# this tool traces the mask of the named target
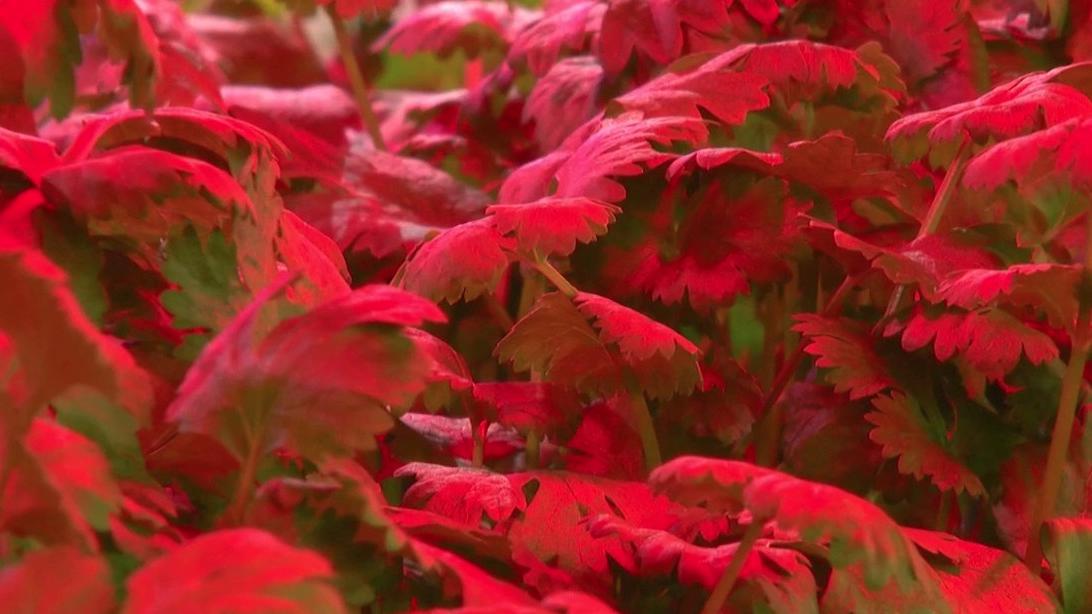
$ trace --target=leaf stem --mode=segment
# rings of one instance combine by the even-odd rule
[[[561,273],[542,256],[536,255],[533,262],[532,266],[551,282],[554,286],[566,296],[570,298],[575,298],[578,293],[577,288],[570,283]]]
[[[472,466],[476,468],[481,468],[484,463],[484,450],[485,442],[488,426],[488,422],[484,421],[471,425],[471,432],[473,444],[472,453]]]
[[[785,360],[773,381],[764,398],[760,413],[762,417],[763,427],[756,442],[756,463],[763,466],[772,466],[776,462],[778,444],[780,439],[783,419],[781,407],[778,403],[789,383],[805,353],[806,343],[800,342]],[[860,275],[846,277],[838,288],[829,298],[820,315],[830,316],[839,311],[845,299],[858,282]]]
[[[371,138],[376,149],[386,151],[387,147],[383,138],[377,118],[371,106],[369,89],[366,83],[353,49],[352,42],[343,19],[337,12],[335,6],[332,2],[326,6],[326,11],[334,31],[338,46],[340,57],[347,74],[350,85],[362,122]]]
[[[228,526],[238,526],[243,524],[253,491],[262,449],[262,443],[259,438],[250,437],[248,432],[248,451],[241,470],[232,499],[224,515],[224,523]]]
[[[662,457],[660,448],[651,415],[646,401],[642,392],[635,388],[631,388],[629,394],[632,406],[634,421],[642,446],[646,469],[650,472],[662,463]]]
[[[527,432],[525,443],[525,455],[527,468],[536,469],[540,467],[540,436],[534,428]]]
[[[969,160],[970,144],[970,139],[964,138],[959,147],[955,156],[935,194],[925,218],[922,222],[916,235],[915,240],[934,234],[955,193],[955,189],[963,175]],[[874,332],[879,331],[901,308],[906,297],[907,285],[899,285],[890,297],[884,316],[877,322]]]
[[[1042,485],[1032,519],[1024,562],[1034,571],[1039,569],[1042,556],[1042,549],[1039,537],[1042,524],[1054,514],[1071,440],[1071,435],[1082,384],[1084,370],[1089,351],[1090,325],[1089,310],[1082,307],[1073,338],[1071,353],[1062,381],[1061,392]]]
[[[490,316],[498,326],[499,326],[506,332],[514,326],[514,322],[507,310],[494,293],[486,293],[482,297]]]
[[[1038,572],[1041,566],[1042,550],[1040,535],[1042,524],[1054,514],[1063,473],[1067,459],[1078,402],[1084,385],[1084,371],[1089,352],[1092,348],[1092,311],[1083,299],[1079,303],[1079,312],[1071,340],[1071,352],[1063,375],[1060,396],[1042,485],[1033,514],[1024,561],[1032,571]],[[1086,214],[1086,243],[1082,273],[1082,284],[1087,282],[1092,272],[1092,212]]]
[[[719,614],[732,590],[755,543],[762,533],[764,523],[753,518],[751,523],[747,528],[738,544],[728,565],[709,596],[702,609],[700,614]]]

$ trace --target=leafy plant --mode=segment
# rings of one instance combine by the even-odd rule
[[[1087,357],[1092,348],[1092,165],[1092,13],[1083,2],[726,0],[246,0],[0,0],[0,454],[0,602],[15,612],[315,611],[713,612],[1088,612],[1092,541]]]

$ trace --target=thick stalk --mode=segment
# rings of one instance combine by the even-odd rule
[[[780,439],[783,419],[781,408],[778,402],[791,380],[805,353],[805,345],[802,341],[785,360],[765,396],[761,410],[762,428],[756,440],[756,462],[763,466],[773,466],[776,462],[778,443]],[[823,316],[831,316],[840,310],[842,304],[859,279],[859,276],[848,276],[830,297],[822,312]]]
[[[255,481],[263,445],[259,437],[250,437],[248,432],[247,442],[248,446],[247,456],[244,460],[232,499],[224,515],[224,523],[228,526],[240,526],[245,520],[246,514],[254,488]]]
[[[1024,561],[1033,570],[1039,570],[1042,552],[1039,536],[1042,524],[1054,514],[1071,440],[1071,435],[1082,384],[1084,370],[1089,351],[1089,310],[1082,309],[1073,338],[1071,354],[1062,381],[1062,387],[1042,485],[1032,519]]]
[[[1092,344],[1092,312],[1082,300],[1079,304],[1080,310],[1071,340],[1071,352],[1063,375],[1060,396],[1042,485],[1032,519],[1024,561],[1034,572],[1040,569],[1042,550],[1039,536],[1042,524],[1054,514],[1058,495],[1071,441],[1072,429],[1080,396],[1084,385],[1084,370]],[[1082,281],[1092,274],[1092,211],[1086,214],[1086,244],[1084,257]]]
[[[352,93],[364,126],[368,132],[376,149],[385,151],[387,148],[381,132],[377,118],[371,106],[369,90],[354,52],[351,39],[349,35],[344,21],[337,12],[334,4],[328,4],[326,10],[336,37],[341,60],[346,71]]]
[[[569,298],[575,298],[578,292],[577,288],[570,283],[560,272],[543,257],[536,257],[533,262],[533,266],[537,270],[560,291]]]
[[[940,503],[935,523],[934,530],[941,532],[947,532],[949,523],[951,506],[953,500],[956,496],[953,491],[941,491],[940,496]]]
[[[638,389],[631,387],[630,392],[630,398],[634,421],[642,446],[646,468],[650,472],[662,463],[662,457],[652,418],[646,401],[642,392]]]
[[[483,421],[471,425],[471,431],[473,444],[472,453],[472,466],[476,468],[482,467],[484,463],[484,448],[488,427],[488,422]]]
[[[701,614],[719,614],[722,610],[733,587],[738,578],[754,544],[762,533],[763,523],[754,518],[739,542],[727,567],[702,608]]]
[[[526,464],[529,469],[538,469],[540,465],[540,436],[533,428],[526,434],[525,447],[525,452]]]
[[[530,268],[522,268],[522,285],[520,293],[518,311],[518,317],[521,318],[529,311],[543,292],[545,288],[545,280],[541,275],[531,271]]]
[[[506,332],[512,328],[514,323],[508,311],[495,294],[487,293],[482,297],[488,312],[495,323]]]

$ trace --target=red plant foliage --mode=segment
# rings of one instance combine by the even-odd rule
[[[1092,329],[1092,4],[1083,1],[729,0],[212,0],[0,0],[0,520],[0,602],[5,612],[260,612],[1085,612],[1092,609],[1092,454],[1089,449]]]

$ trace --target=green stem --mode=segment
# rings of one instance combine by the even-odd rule
[[[762,533],[763,522],[753,518],[751,523],[738,543],[729,564],[715,586],[701,610],[701,614],[719,614],[723,608],[729,596],[755,543]]]
[[[363,123],[371,138],[376,149],[386,152],[387,148],[381,132],[377,118],[371,106],[369,90],[354,52],[351,39],[349,35],[344,21],[337,12],[333,3],[326,6],[326,11],[334,31],[338,46],[341,60],[344,66],[357,107]]]
[[[560,291],[569,298],[574,298],[578,293],[577,288],[570,283],[564,276],[543,257],[536,255],[532,265],[537,270]]]
[[[493,321],[506,332],[514,326],[514,322],[504,305],[500,302],[495,294],[491,293],[486,293],[483,298],[487,309]]]
[[[1029,568],[1037,572],[1041,566],[1042,552],[1040,533],[1042,524],[1054,514],[1070,445],[1073,425],[1079,400],[1084,384],[1084,370],[1092,344],[1092,312],[1082,299],[1079,303],[1080,310],[1071,339],[1071,352],[1063,375],[1060,396],[1042,486],[1033,515],[1024,559]],[[1092,275],[1092,213],[1086,213],[1086,244],[1082,274],[1082,284]]]
[[[951,505],[956,495],[953,491],[941,491],[940,495],[941,499],[935,524],[934,530],[941,532],[947,532],[947,528],[949,523]]]
[[[224,515],[224,523],[228,526],[238,526],[244,523],[254,488],[258,466],[263,446],[261,441],[248,437],[248,452],[243,464],[233,497]]]
[[[1033,515],[1025,557],[1026,564],[1033,570],[1039,570],[1042,556],[1042,550],[1039,537],[1042,524],[1054,514],[1071,440],[1071,435],[1082,384],[1084,370],[1089,351],[1089,309],[1082,308],[1073,337],[1071,353],[1062,381],[1061,392],[1042,486]]]
[[[806,343],[800,342],[782,365],[765,396],[761,410],[763,428],[756,441],[756,463],[763,466],[773,466],[776,462],[783,421],[782,408],[778,402],[791,380],[805,353]],[[831,316],[839,311],[845,299],[859,280],[859,276],[848,276],[830,297],[822,312],[823,316]]]
[[[660,448],[651,415],[646,401],[642,393],[636,389],[631,389],[630,394],[634,420],[642,446],[646,467],[650,472],[662,463],[662,457]]]
[[[539,468],[540,462],[540,436],[533,428],[526,434],[525,447],[526,466],[530,469],[535,469]]]
[[[962,142],[938,189],[916,236],[916,240],[935,233],[955,193],[957,187],[969,160],[970,144],[969,140],[965,138]],[[906,297],[907,286],[899,285],[890,298],[884,315],[878,322],[874,331],[879,331],[902,307]]]
[[[519,301],[518,312],[518,317],[522,318],[533,306],[539,297],[544,292],[545,280],[541,275],[537,274],[525,266],[522,270],[522,284]]]
[[[472,453],[472,466],[476,468],[481,468],[484,463],[484,449],[485,441],[488,425],[487,421],[483,421],[471,425],[471,431],[473,444]]]

